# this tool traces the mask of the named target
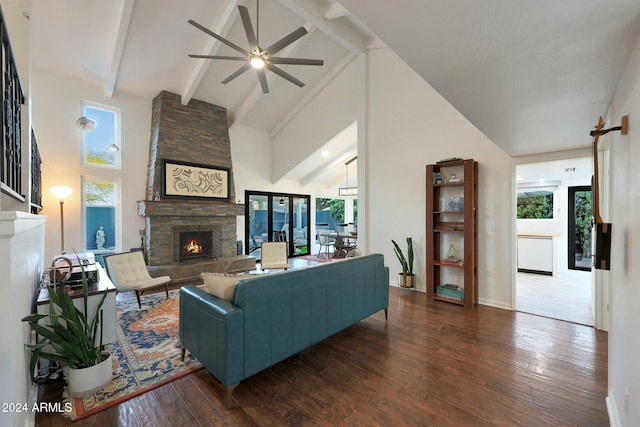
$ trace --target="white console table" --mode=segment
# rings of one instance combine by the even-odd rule
[[[96,264],[99,272],[99,282],[89,285],[88,308],[90,315],[94,312],[104,293],[108,294],[102,307],[103,311],[103,344],[115,342],[117,338],[116,296],[116,288],[107,275],[106,271],[98,264]],[[48,314],[49,300],[50,302],[48,289],[44,288],[40,290],[37,301],[37,314]],[[69,294],[74,301],[74,305],[83,311],[84,305],[82,287],[72,288]]]

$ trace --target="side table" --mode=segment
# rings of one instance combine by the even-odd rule
[[[93,313],[105,292],[108,294],[102,307],[103,313],[103,336],[102,340],[103,344],[115,342],[117,338],[116,294],[116,288],[107,275],[106,271],[97,263],[99,274],[99,282],[89,285],[88,307],[89,313]],[[47,288],[40,288],[37,300],[37,314],[48,314],[50,298]],[[82,311],[84,306],[82,287],[71,288],[69,294],[74,301],[74,305]]]

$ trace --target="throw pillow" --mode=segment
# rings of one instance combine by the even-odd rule
[[[235,285],[239,280],[243,280],[254,277],[249,274],[228,274],[220,273],[202,272],[201,275],[208,292],[218,297],[227,301],[232,301]]]

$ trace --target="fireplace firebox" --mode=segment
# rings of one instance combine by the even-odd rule
[[[213,253],[213,236],[211,231],[188,231],[179,233],[179,261],[181,262],[194,259],[209,259],[214,258]]]

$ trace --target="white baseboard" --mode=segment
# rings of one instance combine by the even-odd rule
[[[497,308],[506,310],[513,311],[513,309],[510,304],[498,301],[483,299],[479,299],[478,303],[482,305],[484,305]]]
[[[611,427],[620,427],[622,426],[614,397],[609,393],[605,399]]]
[[[479,299],[478,304],[484,305],[507,310],[511,311],[513,310],[510,304],[505,303],[497,301],[483,299]],[[419,292],[426,293],[426,288],[417,287],[410,290]],[[392,287],[400,288],[399,284],[393,282],[389,284],[391,288]]]
[[[33,408],[34,404],[37,402],[38,396],[38,384],[31,382],[30,381],[28,391],[28,402],[29,408]],[[25,427],[35,427],[35,421],[36,411],[29,411],[29,416],[25,421]]]
[[[420,292],[425,293],[426,293],[426,288],[415,287],[415,288],[408,289],[406,288],[402,288],[403,289]],[[398,284],[396,283],[391,282],[390,284],[389,282],[390,287],[401,288]]]

